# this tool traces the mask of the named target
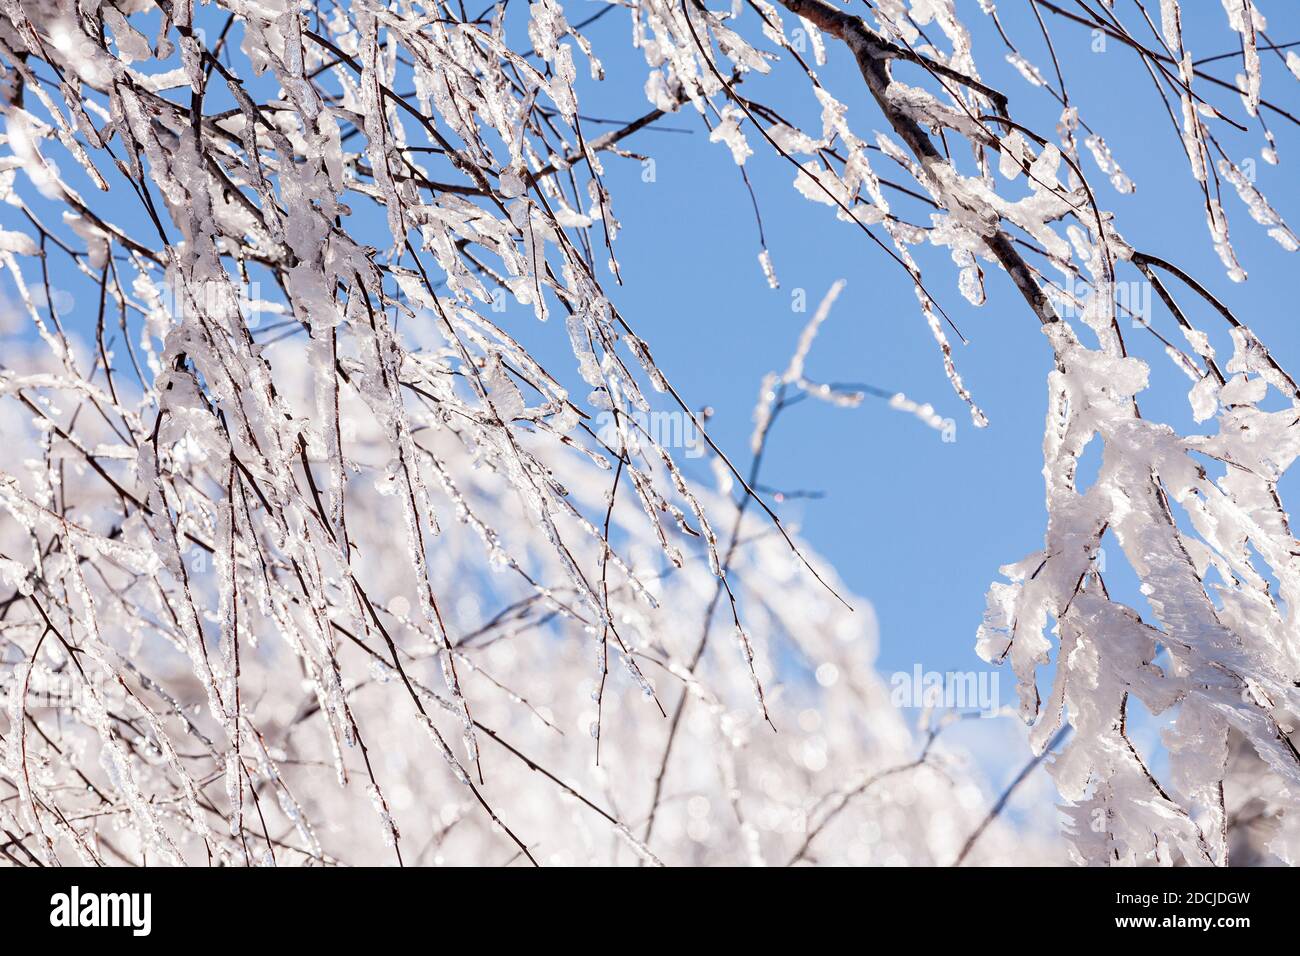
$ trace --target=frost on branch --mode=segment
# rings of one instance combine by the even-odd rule
[[[0,193],[24,225],[0,232],[0,254],[24,325],[6,329],[0,392],[8,454],[0,480],[3,734],[4,827],[38,863],[598,862],[945,861],[979,812],[979,788],[916,758],[912,738],[870,667],[871,619],[851,613],[770,510],[758,515],[695,486],[642,416],[666,399],[699,425],[605,288],[618,282],[617,221],[603,166],[637,126],[593,136],[578,112],[580,74],[600,82],[604,67],[557,2],[536,3],[508,32],[504,7],[465,23],[424,5],[336,7],[316,18],[284,4],[4,4],[0,25],[4,128]],[[659,109],[712,109],[711,130],[741,164],[752,152],[743,109],[720,100],[725,80],[689,36],[714,40],[737,72],[766,72],[773,57],[742,40],[720,15],[647,4],[631,13],[658,79],[646,85]],[[822,801],[883,766],[910,768],[870,791],[871,841],[850,838],[860,820],[821,814]],[[506,301],[572,348],[571,369],[545,369],[500,314]],[[638,770],[658,759],[665,703],[698,702],[652,799]],[[724,573],[741,657],[692,654],[693,634],[711,628]],[[51,293],[49,266],[56,260],[95,293],[96,308],[74,323]],[[799,387],[845,405],[857,400],[793,374]],[[725,560],[711,521],[737,515]],[[896,806],[903,802],[937,822],[919,829]],[[719,452],[742,503],[754,494]],[[775,672],[776,656],[798,660],[795,674]],[[676,37],[652,51],[646,28]]]
[[[1076,731],[1050,769],[1066,802],[1074,853],[1087,862],[1226,862],[1229,778],[1252,773],[1275,827],[1267,851],[1297,858],[1297,546],[1276,485],[1297,454],[1296,385],[1247,326],[1179,266],[1132,247],[1084,169],[1078,139],[1124,204],[1135,185],[1070,95],[1054,53],[1019,48],[999,20],[1003,59],[1060,118],[1046,136],[1017,121],[1007,95],[980,78],[971,34],[952,0],[878,0],[859,17],[822,0],[705,4],[642,0],[606,10],[629,25],[648,112],[601,131],[579,103],[627,44],[598,48],[555,0],[466,20],[437,5],[368,3],[313,11],[275,1],[0,2],[0,196],[8,209],[0,258],[20,328],[7,330],[0,387],[7,451],[0,479],[0,666],[4,680],[0,821],[37,863],[636,862],[952,862],[979,818],[979,789],[914,741],[868,665],[873,627],[711,438],[701,441],[732,498],[699,487],[671,444],[641,423],[664,404],[697,429],[702,421],[653,359],[654,336],[619,309],[619,219],[608,166],[631,154],[623,141],[672,112],[696,119],[743,185],[761,156],[782,163],[794,192],[818,206],[912,294],[951,387],[978,427],[989,423],[957,357],[966,339],[941,302],[955,290],[972,307],[1019,295],[1054,353],[1044,451],[1049,519],[1045,545],[992,588],[980,651],[1011,666],[1038,749],[1067,721]],[[1255,2],[1224,3],[1244,71],[1217,108],[1183,35],[1180,3],[1160,3],[1161,53],[1131,38],[1117,12],[1097,28],[1144,60],[1170,107],[1218,257],[1232,280],[1247,278],[1231,242],[1224,194],[1291,252],[1297,235],[1219,139],[1237,108],[1263,129],[1267,162],[1278,161],[1263,70],[1267,23]],[[1129,268],[1154,285],[1179,331],[1143,326],[1189,382],[1195,433],[1141,415],[1151,368],[1126,347],[1112,289]],[[786,370],[764,381],[752,451],[759,453],[786,392],[851,407],[867,393],[809,379],[805,360],[839,286],[810,321]],[[1149,611],[1113,602],[1093,558],[1109,534],[1138,576]],[[1126,732],[1135,705],[1171,717],[1160,778]],[[1228,324],[1233,352],[1222,359],[1164,282]],[[50,268],[66,269],[92,297],[69,314],[51,288]],[[794,77],[805,109],[788,117],[763,103],[766,88]],[[855,60],[852,86],[831,90],[818,72],[838,54]],[[545,367],[528,343],[543,334],[565,345],[564,367]],[[1101,475],[1080,489],[1077,463],[1091,441],[1101,446]],[[926,244],[952,259],[952,275],[922,275]],[[755,196],[762,276],[778,285]],[[898,394],[890,402],[934,426],[938,413]],[[1008,835],[995,825],[977,848],[995,860]],[[741,653],[706,653],[713,631],[730,634]],[[1055,649],[1056,679],[1043,698],[1036,677]]]

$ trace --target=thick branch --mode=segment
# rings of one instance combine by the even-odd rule
[[[938,74],[948,76],[994,100],[995,108],[1005,114],[1006,98],[972,80],[918,55],[903,49],[883,38],[859,17],[846,14],[822,0],[781,0],[782,5],[793,13],[810,21],[823,31],[844,41],[853,53],[869,89],[889,123],[927,172],[947,163],[919,123],[888,96],[892,80],[889,61],[898,58],[920,63]],[[1034,279],[1032,271],[1004,231],[997,229],[986,240],[990,252],[1001,263],[1042,324],[1054,322],[1059,318],[1047,297]]]

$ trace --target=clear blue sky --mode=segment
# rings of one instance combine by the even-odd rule
[[[725,146],[708,142],[695,117],[684,114],[670,122],[695,134],[640,133],[627,146],[655,155],[657,182],[641,183],[639,163],[611,160],[607,164],[622,230],[618,245],[625,283],[616,300],[686,398],[716,410],[710,432],[731,453],[747,458],[750,414],[762,374],[782,367],[807,316],[791,313],[791,289],[802,287],[814,303],[837,277],[849,283],[813,350],[808,374],[822,381],[864,381],[926,401],[959,424],[955,443],[876,400],[848,412],[813,402],[791,410],[774,434],[766,484],[823,490],[827,497],[782,508],[857,593],[873,602],[881,623],[881,670],[983,668],[972,648],[987,588],[1000,566],[1042,547],[1045,519],[1041,445],[1051,353],[1034,319],[1003,273],[987,272],[988,303],[974,309],[961,297],[946,250],[916,249],[931,289],[971,343],[955,346],[957,366],[991,424],[976,430],[951,389],[906,277],[860,232],[792,190],[792,168],[755,135],[746,169],[756,190],[781,289],[768,290],[756,259],[759,248],[749,196]],[[1045,14],[1073,101],[1138,186],[1128,197],[1115,192],[1086,156],[1083,166],[1130,244],[1180,263],[1253,326],[1284,366],[1300,365],[1293,290],[1300,254],[1287,254],[1254,222],[1231,189],[1224,199],[1239,257],[1251,278],[1242,285],[1228,280],[1210,243],[1197,188],[1160,99],[1137,56],[1114,41],[1095,54],[1089,30]],[[1012,114],[1037,130],[1052,131],[1061,109],[1045,90],[1030,87],[1003,58],[1004,47],[973,1],[958,4],[973,32],[975,55],[985,81],[1009,94]],[[1248,138],[1219,125],[1225,147],[1237,162],[1254,156],[1259,187],[1286,219],[1300,219],[1296,189],[1300,144],[1296,128],[1266,113],[1283,161],[1277,168],[1260,161],[1258,133]],[[1140,397],[1145,415],[1190,428],[1186,380],[1154,349],[1148,332],[1132,330],[1128,344],[1151,363],[1153,388]],[[847,51],[830,41],[827,65],[818,71],[861,136],[884,126]],[[782,65],[773,76],[745,81],[747,94],[817,128],[806,85]],[[1227,52],[1236,45],[1218,2],[1184,3],[1187,43],[1197,57]],[[642,106],[614,95],[642,82],[646,68],[638,56],[606,53],[608,98],[588,98],[583,109],[596,115],[629,116]],[[1002,3],[1002,22],[1021,51],[1052,77],[1052,66],[1027,3]],[[1300,4],[1269,3],[1269,36],[1279,44],[1300,38]],[[1294,103],[1297,81],[1266,51],[1264,94]],[[1111,541],[1107,578],[1114,594],[1146,610]],[[627,25],[616,12],[590,28],[607,52],[626,36]],[[1174,293],[1226,351],[1222,323],[1181,292]],[[1239,120],[1245,115],[1235,94],[1214,95],[1201,91]],[[925,223],[924,208],[891,195],[897,211]],[[1176,339],[1176,327],[1156,300],[1155,327]],[[879,174],[901,178],[879,154],[873,154]],[[1135,7],[1120,3],[1120,16],[1136,28]],[[1229,60],[1206,67],[1230,80]],[[580,20],[582,6],[570,3],[569,17]],[[903,66],[899,78],[921,82]]]
[[[605,169],[622,229],[617,245],[625,285],[606,287],[688,403],[715,409],[710,433],[740,464],[747,461],[752,408],[763,373],[783,367],[807,315],[791,312],[792,289],[805,289],[811,306],[837,278],[849,283],[813,351],[807,370],[817,380],[865,382],[927,402],[958,423],[955,443],[876,399],[848,411],[809,401],[786,414],[773,438],[765,484],[820,490],[825,498],[782,505],[783,516],[838,570],[853,592],[873,602],[881,624],[880,669],[970,670],[985,667],[972,650],[986,591],[999,566],[1041,548],[1045,523],[1041,444],[1051,352],[1024,304],[1002,273],[987,272],[988,304],[972,309],[957,292],[955,271],[944,250],[916,249],[931,289],[971,342],[955,346],[957,366],[991,424],[978,431],[950,387],[906,277],[861,232],[794,192],[792,168],[750,130],[753,155],[747,165],[782,288],[769,290],[756,260],[760,248],[748,193],[725,145],[712,143],[691,111],[662,121],[677,132],[643,130],[622,145],[656,157],[656,181],[643,183],[639,162],[609,157]],[[1195,184],[1160,99],[1138,58],[1115,41],[1096,53],[1088,30],[1045,13],[1072,98],[1138,186],[1135,195],[1119,196],[1085,157],[1101,205],[1117,212],[1119,229],[1134,246],[1180,263],[1238,312],[1286,366],[1300,367],[1293,284],[1300,260],[1270,240],[1232,193],[1224,197],[1236,249],[1251,279],[1240,285],[1229,282],[1210,244]],[[648,68],[631,45],[627,15],[615,10],[589,29],[609,75],[604,84],[582,83],[584,113],[630,120],[649,108],[641,91]],[[1009,94],[1013,116],[1039,131],[1053,130],[1060,109],[1046,91],[1030,87],[1003,58],[1004,46],[973,0],[959,0],[985,81]],[[1219,128],[1234,160],[1255,159],[1259,186],[1284,217],[1300,219],[1296,192],[1300,139],[1294,126],[1267,113],[1284,165],[1271,167],[1259,159],[1260,139]],[[1144,415],[1190,428],[1185,381],[1140,331],[1131,331],[1129,345],[1152,363],[1153,388],[1141,397]],[[867,139],[883,122],[846,50],[831,40],[822,82],[848,107],[850,123]],[[790,64],[777,64],[773,76],[748,78],[743,90],[815,131],[819,110],[806,82]],[[504,323],[563,379],[577,381],[562,322],[538,326],[527,309],[511,304]],[[1197,57],[1227,52],[1236,46],[1219,3],[1197,0],[1184,4],[1185,32]],[[1040,32],[1027,3],[1004,2],[1003,24],[1022,51],[1053,77]],[[1269,36],[1278,43],[1300,39],[1300,4],[1271,2]],[[1264,96],[1295,103],[1295,79],[1266,51]],[[1107,578],[1113,594],[1146,611],[1111,542]],[[142,237],[149,235],[133,194],[118,186],[122,215]],[[1180,298],[1225,351],[1221,323],[1182,292]],[[95,322],[91,296],[79,294],[71,325]],[[1245,115],[1235,95],[1203,93],[1238,119]],[[899,198],[896,212],[925,223],[926,208]],[[565,6],[575,24],[602,6],[574,1]],[[1157,301],[1156,327],[1173,336],[1173,322]],[[1131,3],[1119,3],[1120,14],[1133,28],[1141,23]],[[877,171],[895,179],[901,175],[876,154]],[[687,460],[698,481],[711,481],[707,468]],[[22,228],[12,209],[0,215],[6,228]],[[1207,68],[1230,80],[1231,60]],[[1003,699],[1012,700],[1010,674],[1003,674]],[[910,67],[898,75],[919,83]],[[76,277],[55,277],[75,289]]]

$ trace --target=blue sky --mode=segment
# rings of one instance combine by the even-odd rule
[[[615,293],[618,303],[687,400],[716,411],[709,431],[727,451],[746,458],[752,408],[762,374],[783,366],[807,315],[791,312],[791,290],[802,287],[814,303],[837,278],[848,282],[811,355],[808,374],[819,380],[865,382],[929,402],[958,424],[955,442],[875,400],[849,411],[811,402],[790,410],[774,434],[765,484],[818,489],[825,498],[786,505],[781,511],[859,594],[873,602],[881,623],[881,670],[982,668],[972,648],[987,589],[999,566],[1041,548],[1045,521],[1041,445],[1051,351],[1021,299],[1003,273],[987,273],[988,303],[971,308],[956,290],[956,274],[944,250],[917,249],[929,286],[971,343],[954,345],[959,370],[991,423],[977,430],[949,385],[907,279],[865,236],[792,190],[792,168],[755,135],[746,169],[755,188],[781,289],[767,289],[756,258],[759,247],[749,195],[724,145],[709,143],[696,118],[685,115],[666,121],[693,134],[641,132],[626,145],[656,157],[656,182],[642,183],[638,162],[609,160],[609,177],[623,229],[618,244],[625,285]],[[1089,30],[1046,15],[1071,97],[1138,187],[1122,196],[1084,159],[1102,206],[1116,211],[1119,231],[1136,247],[1178,262],[1251,324],[1284,366],[1300,364],[1291,279],[1300,264],[1253,222],[1234,193],[1224,199],[1239,257],[1251,278],[1241,285],[1228,280],[1210,243],[1195,182],[1158,96],[1137,57],[1114,41],[1095,53]],[[984,81],[1010,94],[1012,113],[1037,130],[1053,130],[1061,109],[1045,90],[1032,88],[1003,58],[1004,47],[974,2],[962,3]],[[1234,161],[1254,157],[1259,187],[1285,218],[1294,212],[1300,140],[1294,127],[1269,117],[1283,162],[1275,168],[1259,160],[1260,135],[1221,137]],[[1190,428],[1185,379],[1153,348],[1148,333],[1133,330],[1128,343],[1152,364],[1153,387],[1141,397],[1144,414]],[[862,135],[883,124],[847,51],[830,42],[827,65],[817,71]],[[1227,52],[1235,40],[1218,3],[1183,4],[1187,41],[1196,56]],[[747,80],[748,94],[808,122],[816,119],[806,86],[781,65],[771,77]],[[1003,3],[1002,22],[1020,50],[1051,76],[1051,62],[1027,5]],[[638,57],[605,54],[608,93],[641,83],[646,69]],[[1271,3],[1269,34],[1278,44],[1300,38],[1300,8]],[[1285,103],[1297,81],[1266,52],[1264,93]],[[1108,580],[1117,597],[1144,606],[1111,547]],[[1223,324],[1179,290],[1176,295],[1224,350]],[[585,102],[589,113],[631,116],[641,105],[612,96]],[[590,28],[608,51],[627,31],[616,13]],[[1245,117],[1237,96],[1206,96],[1236,118]],[[1174,335],[1173,321],[1156,301],[1156,328]],[[898,200],[896,209],[924,223],[920,204]],[[898,179],[898,174],[876,155],[878,173]],[[1206,68],[1231,79],[1224,61]],[[569,4],[570,19],[581,19],[581,7]]]
[[[624,285],[606,287],[687,402],[714,409],[709,432],[738,463],[747,462],[752,410],[762,375],[784,366],[808,314],[791,311],[793,290],[804,290],[811,308],[837,278],[848,284],[809,359],[808,372],[817,380],[863,382],[929,402],[958,423],[955,442],[873,398],[851,411],[809,401],[787,412],[774,434],[763,482],[774,487],[816,489],[824,498],[786,503],[780,512],[875,610],[882,628],[878,666],[884,671],[983,669],[973,650],[987,589],[1000,567],[1041,547],[1044,529],[1041,439],[1051,354],[1035,320],[1003,274],[987,272],[988,303],[972,309],[957,291],[955,271],[944,250],[916,249],[930,288],[970,342],[954,346],[958,368],[991,424],[977,430],[946,380],[938,353],[902,271],[863,235],[792,189],[793,169],[749,130],[753,155],[747,165],[781,288],[769,290],[756,260],[760,248],[749,194],[726,146],[714,143],[690,110],[624,141],[625,148],[655,156],[654,182],[644,182],[639,161],[608,157],[605,173],[622,227],[617,243]],[[1256,226],[1234,194],[1224,198],[1238,255],[1252,278],[1245,284],[1230,283],[1211,246],[1195,184],[1163,106],[1137,56],[1112,40],[1098,53],[1087,29],[1044,13],[1072,98],[1138,187],[1133,196],[1118,195],[1085,157],[1100,204],[1116,212],[1119,229],[1134,246],[1182,264],[1253,327],[1285,367],[1300,366],[1292,281],[1300,264]],[[646,112],[644,59],[631,47],[627,16],[616,10],[589,29],[609,78],[580,86],[583,113],[626,120]],[[1054,129],[1060,108],[1046,91],[1029,86],[1003,58],[1004,46],[973,0],[961,0],[984,81],[1008,93],[1013,116],[1042,132]],[[1254,158],[1258,185],[1284,217],[1295,215],[1300,139],[1294,126],[1269,115],[1283,165],[1271,167],[1259,159],[1260,136],[1220,131],[1234,160]],[[1133,351],[1151,360],[1153,387],[1141,397],[1144,415],[1191,428],[1184,380],[1140,331],[1128,335]],[[883,123],[847,51],[831,40],[821,77],[865,139]],[[746,79],[746,93],[817,131],[819,107],[799,72],[784,62],[769,76]],[[511,304],[503,321],[563,381],[578,382],[562,322],[539,326],[526,308]],[[1236,45],[1218,2],[1184,3],[1185,33],[1196,56],[1225,53]],[[1003,25],[1024,54],[1052,76],[1041,33],[1027,4],[1003,3]],[[1276,42],[1300,40],[1300,4],[1263,3]],[[1292,102],[1295,79],[1266,51],[1264,96]],[[1121,561],[1111,560],[1106,575],[1113,595],[1146,610]],[[150,236],[133,194],[119,186],[111,199],[143,239]],[[1179,298],[1223,350],[1222,323],[1180,289]],[[1236,95],[1201,91],[1235,118],[1245,117]],[[93,305],[82,295],[69,323],[93,328]],[[567,15],[575,24],[603,5],[571,1]],[[925,207],[899,199],[896,212],[925,223]],[[1155,326],[1172,335],[1173,321],[1156,302]],[[1134,28],[1141,22],[1132,3],[1119,3],[1120,15]],[[699,481],[711,481],[707,467],[685,460]],[[902,176],[877,155],[877,171],[896,179]],[[1230,80],[1231,60],[1207,68]],[[21,228],[11,209],[0,214],[6,228]],[[1010,674],[1003,674],[1003,700],[1012,700]],[[902,66],[899,77],[919,84],[915,71]]]

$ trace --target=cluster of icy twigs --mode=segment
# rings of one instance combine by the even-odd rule
[[[0,852],[10,863],[765,862],[943,863],[1006,859],[1009,842],[956,753],[911,734],[870,667],[870,611],[849,612],[833,575],[804,553],[764,499],[755,477],[775,417],[795,397],[852,405],[862,394],[809,380],[804,360],[833,295],[812,320],[787,370],[763,382],[750,471],[708,444],[721,492],[697,488],[639,415],[664,402],[701,427],[616,304],[618,226],[605,168],[627,137],[670,113],[694,113],[740,167],[759,148],[789,164],[797,192],[828,209],[914,292],[954,390],[980,426],[986,419],[956,368],[946,318],[911,250],[929,244],[950,251],[962,296],[982,305],[987,269],[1004,272],[1053,347],[1045,453],[1049,519],[1044,550],[1010,566],[991,592],[979,651],[1012,666],[1038,751],[1074,730],[1050,767],[1066,806],[1072,854],[1090,862],[1225,863],[1232,829],[1247,814],[1282,860],[1300,855],[1300,756],[1292,739],[1300,678],[1300,552],[1276,488],[1300,447],[1300,390],[1243,322],[1178,266],[1128,245],[1087,179],[1077,138],[1121,195],[1134,185],[1070,101],[1058,63],[1053,83],[996,23],[1014,67],[1064,106],[1053,138],[1034,134],[980,76],[953,0],[872,0],[859,15],[824,0],[737,0],[726,10],[693,0],[634,0],[600,10],[629,21],[651,111],[607,133],[579,113],[578,89],[604,79],[597,51],[554,0],[534,0],[524,15],[417,0],[319,5],[267,0],[0,0],[0,194],[23,225],[0,232],[0,251],[23,327],[7,329],[0,373],[0,678]],[[1030,0],[1066,28],[1090,26],[1143,60],[1175,120],[1217,252],[1233,280],[1246,278],[1229,241],[1221,180],[1286,249],[1297,237],[1220,145],[1224,129],[1246,130],[1204,98],[1225,88],[1185,47],[1179,2],[1078,4],[1086,15]],[[1146,329],[1189,381],[1191,410],[1213,433],[1188,435],[1139,414],[1149,369],[1124,340],[1112,290],[1123,268],[1150,281],[1182,336]],[[1260,76],[1266,53],[1300,78],[1300,58],[1276,47],[1253,0],[1222,0],[1244,71],[1227,97],[1265,132],[1264,160],[1278,161]],[[573,396],[496,317],[501,296],[565,327],[584,392]],[[1154,621],[1112,600],[1094,556],[1108,534],[1141,580]],[[765,77],[778,69],[805,82],[815,120],[802,130],[761,102]],[[1130,701],[1169,718],[1162,780],[1126,733]],[[862,74],[837,99],[818,78],[830,43],[843,43]],[[1185,293],[1230,330],[1226,360],[1178,304]],[[83,283],[73,324],[50,283],[57,268]],[[863,139],[849,124],[846,103],[871,100],[878,129]],[[1083,490],[1074,475],[1089,442],[1103,444],[1099,477]],[[280,342],[248,322],[249,305],[289,331]],[[1057,668],[1044,699],[1035,675],[1055,645]],[[898,396],[893,403],[934,424],[934,411]]]

